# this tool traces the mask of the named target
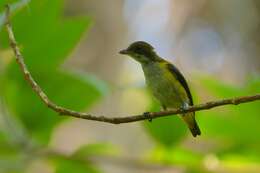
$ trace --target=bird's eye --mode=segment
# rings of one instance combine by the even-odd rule
[[[138,47],[136,50],[137,53],[142,54],[143,54],[143,52],[142,48]]]

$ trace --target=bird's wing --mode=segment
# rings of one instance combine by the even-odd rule
[[[193,105],[193,101],[192,96],[187,83],[184,77],[181,73],[173,64],[169,63],[167,63],[167,67],[173,76],[178,80],[185,90],[189,99],[191,107]]]
[[[184,77],[180,72],[173,64],[167,63],[167,66],[172,75],[177,79],[182,86],[184,88],[189,99],[190,104],[191,106],[193,105],[193,101],[192,96],[187,83]],[[192,112],[188,113],[182,114],[186,116],[182,116],[183,119],[187,124],[189,128],[192,133],[192,134],[195,138],[196,136],[201,134],[201,132],[197,123],[195,119],[195,112]]]

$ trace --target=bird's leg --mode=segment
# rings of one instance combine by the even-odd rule
[[[181,111],[184,111],[188,109],[189,108],[189,104],[185,102],[181,105],[181,108],[180,106]]]
[[[150,116],[150,112],[144,112],[143,115],[147,118],[149,122],[152,122],[152,117]]]
[[[163,110],[161,111],[166,111],[167,109],[168,108],[164,105],[162,105],[161,109]]]

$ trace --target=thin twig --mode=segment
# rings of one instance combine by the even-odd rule
[[[30,85],[35,93],[38,95],[45,105],[56,112],[61,115],[70,116],[83,119],[103,122],[115,124],[126,123],[134,122],[149,119],[153,119],[161,117],[192,112],[203,110],[207,110],[215,107],[227,105],[238,105],[238,104],[260,100],[260,94],[258,94],[247,96],[237,97],[229,99],[225,99],[221,100],[208,102],[203,104],[199,104],[194,106],[190,106],[189,108],[185,109],[174,109],[167,111],[155,112],[151,112],[147,114],[138,115],[134,115],[123,117],[117,117],[97,116],[86,113],[79,112],[68,109],[60,106],[51,101],[41,88],[36,82],[33,78],[28,69],[25,63],[22,55],[15,39],[14,35],[10,21],[10,8],[7,4],[6,9],[6,27],[9,37],[10,45],[14,52],[16,60],[25,79]]]

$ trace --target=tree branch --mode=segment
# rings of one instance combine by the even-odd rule
[[[209,109],[220,106],[229,105],[238,105],[238,104],[260,100],[260,94],[248,96],[237,97],[229,99],[225,99],[217,101],[213,101],[202,104],[191,106],[185,110],[180,108],[181,109],[174,109],[167,111],[155,112],[151,112],[147,114],[138,115],[134,115],[123,117],[113,117],[97,116],[86,113],[79,112],[68,109],[60,106],[51,101],[41,88],[36,82],[33,78],[28,69],[24,61],[24,59],[17,44],[12,28],[10,21],[10,8],[7,4],[6,9],[6,21],[5,23],[8,34],[10,45],[14,52],[16,61],[18,64],[22,73],[23,73],[25,80],[29,83],[33,90],[40,98],[45,105],[54,111],[61,115],[70,116],[83,119],[103,122],[115,124],[135,122],[147,119],[153,119],[161,117],[192,112]]]

